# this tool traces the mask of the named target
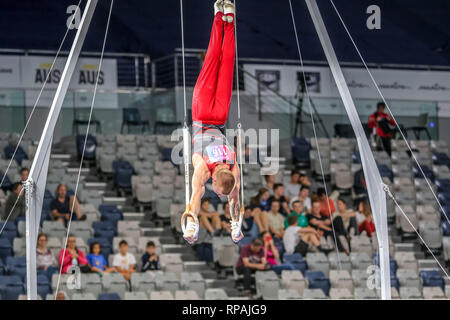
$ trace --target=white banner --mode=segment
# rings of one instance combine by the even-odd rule
[[[21,63],[21,87],[27,89],[40,89],[45,81],[52,64],[54,57],[49,57],[34,56],[30,57],[20,57]],[[99,58],[80,58],[77,64],[68,89],[85,89],[92,90],[94,87],[98,70]],[[115,59],[104,59],[101,68],[98,86],[98,90],[113,90],[117,89],[117,65]],[[46,88],[56,88],[61,78],[66,58],[58,58],[47,83]]]
[[[438,71],[404,70],[382,69],[375,69],[371,71],[384,96],[388,99],[393,100],[438,101],[450,101],[450,72]],[[301,89],[301,68],[296,66],[244,64],[244,70],[255,76],[266,84],[273,90],[285,96],[295,96]],[[332,77],[330,69],[326,67],[312,67],[308,66],[304,68],[306,73],[308,89],[312,97],[335,98],[339,97],[338,91]],[[353,97],[359,99],[381,99],[366,70],[361,68],[343,68],[344,75]],[[249,94],[256,94],[255,86],[246,86],[246,90],[254,91]],[[261,90],[261,94],[271,94],[269,90]],[[244,81],[252,81],[250,76],[245,76]]]
[[[4,56],[0,56],[0,88],[21,88],[20,69],[20,57],[16,56],[10,56],[6,55]]]

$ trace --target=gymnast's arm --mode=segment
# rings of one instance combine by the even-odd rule
[[[228,201],[230,204],[230,208],[236,208],[233,206],[234,204],[238,210],[240,205],[239,199],[240,181],[240,175],[239,166],[236,162],[232,169],[232,173],[234,177],[236,182],[235,187],[234,189],[230,195],[228,195]],[[239,213],[239,209],[237,212],[235,213]]]
[[[201,199],[205,192],[205,184],[210,176],[209,170],[207,169],[206,165],[201,157],[197,154],[193,154],[192,159],[194,170],[192,180],[192,192],[190,202],[190,211],[195,214],[198,215],[200,208]]]

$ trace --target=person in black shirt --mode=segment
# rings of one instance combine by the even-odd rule
[[[141,259],[142,259],[142,267],[141,272],[145,272],[149,270],[158,270],[160,269],[159,262],[159,258],[157,254],[155,252],[156,247],[154,242],[153,241],[149,241],[146,246],[146,251],[143,255]]]
[[[59,184],[56,190],[56,198],[52,201],[50,206],[51,208],[51,213],[54,219],[61,222],[65,226],[70,219],[70,215],[73,206],[73,211],[75,214],[72,219],[76,220],[77,219],[81,221],[86,219],[86,215],[82,215],[82,214],[79,208],[79,204],[77,200],[74,195],[68,196],[67,193],[67,187],[63,184]]]
[[[283,184],[278,183],[274,185],[274,193],[269,199],[270,204],[271,202],[275,200],[279,201],[280,205],[280,209],[279,211],[282,215],[286,217],[289,213],[290,211],[286,197],[284,195],[284,188]]]

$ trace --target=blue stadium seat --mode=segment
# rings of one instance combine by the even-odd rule
[[[393,181],[394,177],[394,175],[392,171],[387,165],[381,164],[382,165],[377,165],[380,173],[381,177],[385,177],[389,178],[391,182]]]
[[[308,281],[310,290],[311,289],[322,289],[326,296],[330,295],[329,294],[330,288],[330,281],[325,275],[322,271],[320,271],[306,270],[305,275],[305,277]]]
[[[251,237],[244,237],[244,238],[240,240],[238,244],[239,248],[239,250],[244,246],[250,244],[252,242],[253,238]]]
[[[4,226],[3,232],[0,234],[0,238],[7,238],[12,244],[15,237],[18,237],[18,230],[16,224],[13,222],[8,222],[7,221],[6,226],[4,222],[0,222],[0,231]]]
[[[38,274],[37,279],[37,290],[38,294],[42,297],[46,297],[47,295],[52,293],[52,289],[50,281],[46,276],[42,274]]]
[[[401,290],[400,289],[400,283],[397,277],[391,273],[391,277],[390,281],[391,283],[391,288],[396,288],[397,291]]]
[[[119,294],[115,293],[99,293],[98,296],[98,300],[121,300]]]
[[[113,205],[99,205],[99,210],[101,214],[101,220],[104,221],[109,221],[113,223],[115,225],[117,225],[117,221],[122,220],[123,220],[123,215],[122,211],[117,208],[117,206]]]
[[[424,165],[421,166],[423,172],[427,178],[434,182],[435,178],[435,176],[433,172],[428,166]],[[414,177],[417,178],[423,178],[423,175],[416,163],[413,168]]]
[[[441,204],[444,206],[450,205],[450,191],[446,192],[441,192],[438,194],[438,198]]]
[[[0,258],[0,275],[4,275],[6,270],[5,269],[5,265],[4,265],[2,260]]]
[[[6,258],[9,256],[13,256],[13,249],[10,241],[6,238],[0,238],[0,258],[4,261],[6,261]]]
[[[28,157],[27,155],[21,146],[20,145],[17,149],[14,159],[20,167],[21,165],[21,164],[24,159],[28,159]],[[16,146],[9,145],[4,148],[5,157],[6,159],[10,159],[13,157]]]
[[[361,158],[360,154],[358,150],[354,150],[356,151],[353,151],[352,156],[353,163],[360,164],[361,164]]]
[[[437,179],[435,182],[438,188],[438,192],[450,192],[450,179]]]
[[[433,153],[432,160],[433,158],[433,164],[438,165],[445,165],[449,166],[450,164],[450,159],[446,153]]]
[[[96,221],[92,223],[92,226],[94,230],[94,236],[97,238],[107,238],[112,240],[113,237],[117,235],[117,229],[111,221]]]
[[[293,153],[294,162],[301,165],[305,166],[309,166],[310,164],[310,158],[309,153],[311,149],[311,146],[309,142],[304,138],[292,138],[291,141],[292,155]]]
[[[423,286],[434,287],[439,287],[443,290],[445,291],[445,281],[441,274],[440,274],[438,270],[423,270],[421,271],[420,272],[420,276],[422,279]]]
[[[19,295],[25,293],[25,289],[24,284],[20,276],[0,276],[0,293],[3,300],[17,300]]]
[[[296,269],[301,271],[304,276],[305,274],[305,272],[308,268],[307,262],[302,256],[300,253],[295,253],[293,254],[284,254],[283,257],[283,263],[288,263],[293,264]]]
[[[443,220],[441,223],[441,225],[443,232],[443,236],[447,236],[446,237],[450,236],[450,225],[448,221],[447,220]]]
[[[43,205],[43,210],[45,210],[49,211],[51,208],[51,203],[54,199],[54,197],[51,191],[46,189],[44,194]]]
[[[390,262],[391,277],[393,274],[395,277],[398,267],[397,261],[392,258],[392,256],[389,256]],[[376,254],[373,254],[373,261],[375,265],[379,266],[379,257],[378,253],[374,253]]]
[[[5,177],[4,172],[0,171],[0,179],[4,179],[3,182],[2,186],[1,184],[1,188],[5,193],[9,190],[12,190],[12,183],[9,178],[7,174]]]
[[[86,141],[86,146],[84,154],[84,159],[87,160],[95,160],[96,158],[96,152],[97,142],[95,137],[88,133],[88,137]],[[82,159],[81,158],[83,152],[85,140],[86,135],[77,135],[76,138],[76,145],[77,149],[78,159]]]
[[[114,180],[115,184],[120,188],[124,188],[127,189],[131,188],[131,176],[135,174],[135,171],[132,165],[127,161],[126,161],[117,160],[113,162]]]
[[[26,276],[26,257],[24,256],[22,257],[7,257],[6,262],[6,266],[8,274],[20,276],[24,280]]]

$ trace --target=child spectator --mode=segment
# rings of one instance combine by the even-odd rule
[[[90,253],[87,257],[88,263],[90,268],[92,272],[101,273],[99,274],[115,272],[115,268],[109,268],[107,264],[107,262],[105,258],[101,252],[101,245],[97,242],[93,242],[90,246]]]
[[[153,241],[149,241],[146,246],[146,251],[143,255],[141,259],[142,261],[142,267],[141,272],[145,272],[149,270],[158,270],[160,269],[159,262],[159,258],[155,251],[156,249],[155,243]]]
[[[119,253],[115,254],[113,260],[113,266],[117,272],[121,273],[128,282],[131,278],[131,274],[136,272],[135,268],[136,262],[135,256],[128,252],[128,244],[125,240],[121,240],[119,244]]]

